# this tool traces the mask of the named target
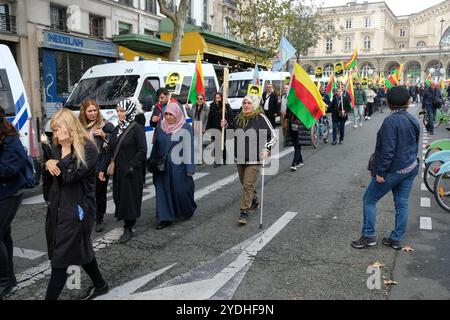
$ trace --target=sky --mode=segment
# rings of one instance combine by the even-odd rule
[[[445,0],[425,0],[427,1],[421,0],[384,0],[394,13],[396,15],[407,15],[421,11],[444,1]],[[323,2],[323,7],[344,5],[347,3],[352,1],[349,0],[320,0],[316,2]],[[369,2],[378,2],[383,0],[369,0]],[[358,0],[358,3],[362,3],[364,0]]]

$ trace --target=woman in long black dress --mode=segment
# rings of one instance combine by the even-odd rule
[[[192,127],[186,123],[184,115],[178,104],[173,103],[169,103],[166,108],[163,119],[157,128],[155,134],[156,136],[151,155],[151,159],[160,159],[167,156],[165,163],[166,165],[164,172],[154,173],[153,179],[156,191],[156,217],[159,222],[156,228],[159,230],[168,226],[178,218],[187,219],[193,215],[197,207],[194,198],[195,184],[194,186],[193,176],[195,172],[194,155],[194,140]]]
[[[101,180],[105,180],[105,174],[114,159],[113,186],[113,195],[115,206],[115,216],[119,221],[124,220],[124,232],[120,240],[120,243],[128,242],[133,236],[132,228],[141,214],[141,209],[143,190],[143,184],[144,178],[142,172],[142,167],[146,158],[147,150],[145,131],[144,127],[135,122],[135,117],[139,112],[137,104],[130,100],[124,100],[118,104],[116,109],[119,117],[119,124],[113,132],[111,136],[110,147],[105,157],[99,177]],[[117,158],[113,158],[117,150]]]

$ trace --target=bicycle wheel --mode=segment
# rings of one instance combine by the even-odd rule
[[[416,113],[417,117],[420,119],[422,119],[424,117],[424,113],[423,109],[419,108],[418,109]]]
[[[316,125],[312,126],[310,132],[311,139],[311,143],[315,150],[316,149],[317,149],[319,145],[319,131],[317,123]]]
[[[328,143],[330,132],[330,124],[328,120],[325,120],[323,127],[324,132],[323,135],[323,139],[324,143]]]
[[[436,177],[434,186],[434,190],[435,198],[439,206],[443,209],[448,212],[450,212],[450,177],[449,173],[445,173]]]
[[[433,161],[435,162],[428,163],[426,164],[423,177],[424,183],[427,189],[432,193],[434,193],[434,185],[437,174],[440,168],[443,163],[442,161]]]

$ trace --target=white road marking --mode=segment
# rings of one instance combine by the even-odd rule
[[[17,279],[18,285],[12,290],[15,291],[27,287],[31,285],[44,278],[51,273],[51,264],[49,260],[40,264],[36,267],[33,267],[26,270],[17,275]],[[123,228],[116,228],[107,233],[93,242],[94,251],[98,251],[107,247],[112,243],[116,241],[120,238],[123,233]]]
[[[421,191],[427,191],[428,189],[426,187],[425,183],[421,183]]]
[[[34,260],[43,256],[46,255],[46,252],[37,251],[29,249],[25,249],[14,247],[13,250],[13,256],[16,257],[32,260]]]
[[[254,261],[257,253],[265,247],[298,213],[292,212],[287,212],[270,227],[265,231],[261,233],[248,246],[249,240],[246,241],[246,247],[241,249],[241,253],[230,263],[214,275],[204,274],[198,271],[198,267],[163,284],[154,289],[145,292],[133,293],[143,286],[149,281],[172,267],[172,265],[130,282],[120,287],[113,289],[106,295],[98,297],[97,300],[204,300],[209,299],[213,297],[232,280],[237,276],[243,278],[242,272],[246,272]],[[237,289],[236,284],[232,288]],[[230,296],[229,291],[226,296]],[[231,298],[235,291],[231,294]]]
[[[430,198],[424,197],[421,198],[421,202],[420,206],[423,207],[430,208],[431,206]]]
[[[29,198],[24,199],[21,204],[24,205],[34,205],[38,204],[45,203],[45,201],[43,195],[44,194],[38,194],[40,195],[33,196]]]
[[[432,230],[432,221],[431,217],[420,217],[420,229],[423,230]]]
[[[142,202],[154,198],[156,195],[155,185],[152,185],[147,188],[144,189],[144,193],[146,193],[142,198]],[[114,214],[115,212],[115,206],[113,198],[111,198],[111,199],[107,201],[107,207],[106,214]],[[209,175],[209,173],[205,172],[199,172],[194,175],[194,181]]]
[[[239,178],[239,177],[238,173],[234,173],[236,174],[231,175],[212,184],[195,192],[195,200],[199,200],[205,196],[211,194],[211,193],[216,191],[231,183],[232,183]]]

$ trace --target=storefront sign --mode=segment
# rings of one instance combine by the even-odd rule
[[[81,53],[85,54],[108,57],[114,57],[114,58],[118,56],[118,48],[115,43],[101,40],[96,40],[84,38],[76,37],[70,35],[46,31],[43,31],[43,39],[42,46],[48,48],[58,50]]]

